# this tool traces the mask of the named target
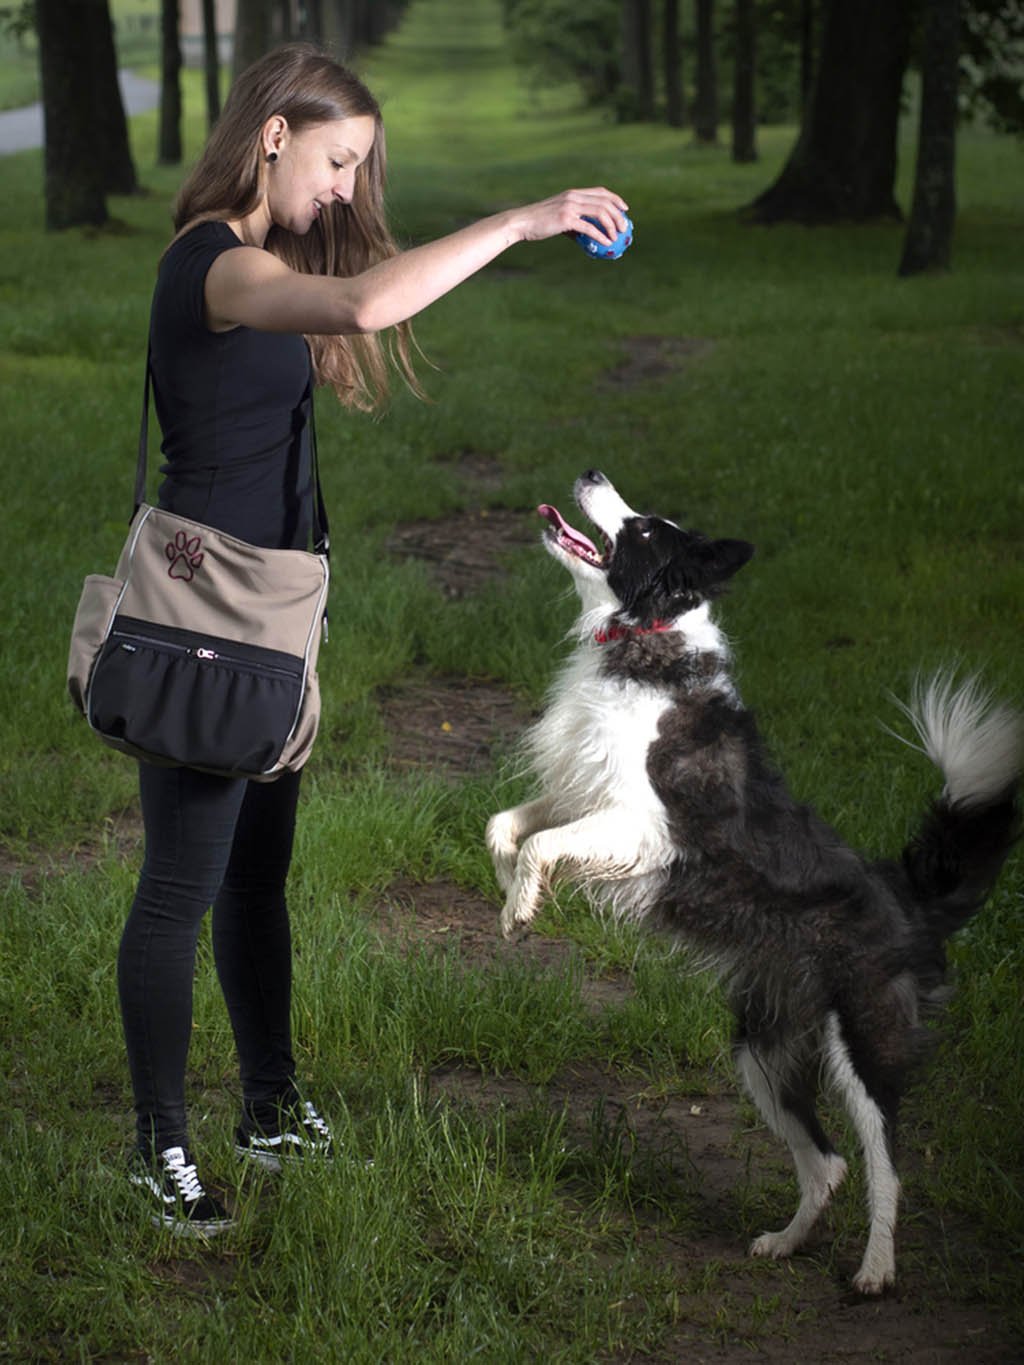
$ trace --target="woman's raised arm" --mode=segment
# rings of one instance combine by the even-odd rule
[[[295,272],[267,251],[254,247],[223,252],[209,269],[205,289],[208,325],[218,332],[241,324],[258,330],[320,334],[347,334],[380,331],[412,317],[470,277],[517,242],[542,240],[568,232],[584,232],[602,242],[601,234],[584,216],[600,222],[612,240],[625,226],[626,203],[612,191],[599,187],[568,190],[540,202],[495,214],[447,236],[403,252],[349,278],[313,276]]]

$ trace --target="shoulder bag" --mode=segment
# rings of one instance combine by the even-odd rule
[[[263,548],[145,503],[150,367],[147,359],[133,518],[113,576],[89,575],[85,580],[72,631],[67,677],[70,696],[100,739],[116,749],[157,764],[192,767],[222,775],[268,781],[303,766],[311,750],[319,723],[320,699],[316,667],[321,633],[326,639],[329,535],[317,460],[312,391],[307,398],[311,450],[313,551]]]

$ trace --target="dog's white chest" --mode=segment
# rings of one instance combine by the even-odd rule
[[[639,683],[609,678],[600,671],[595,649],[585,647],[571,658],[556,683],[547,711],[530,736],[533,765],[545,790],[555,801],[564,820],[592,810],[621,805],[661,813],[661,803],[652,789],[647,772],[647,753],[657,736],[659,720],[671,702],[667,696]]]

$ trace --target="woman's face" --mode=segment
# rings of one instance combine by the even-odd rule
[[[273,222],[297,235],[305,235],[320,215],[335,199],[348,204],[353,196],[356,168],[366,161],[373,146],[376,129],[375,119],[367,114],[311,126],[295,134],[286,125],[271,136],[269,149],[277,152],[277,160],[268,167],[268,201]]]

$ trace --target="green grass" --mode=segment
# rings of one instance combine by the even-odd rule
[[[231,1184],[242,1226],[215,1254],[158,1240],[135,1218],[115,1172],[128,1135],[130,1102],[115,1004],[114,955],[136,870],[109,833],[109,818],[134,803],[133,766],[96,744],[63,695],[67,636],[83,574],[113,568],[128,514],[148,300],[179,174],[155,165],[155,114],[133,121],[134,148],[148,195],[114,201],[111,232],[44,234],[39,153],[4,160],[0,264],[0,500],[5,509],[5,637],[0,669],[0,817],[8,864],[0,977],[0,1067],[9,1087],[0,1166],[0,1268],[6,1308],[0,1353],[18,1359],[152,1359],[597,1360],[603,1353],[665,1349],[688,1312],[679,1296],[725,1293],[694,1329],[707,1345],[800,1333],[800,1314],[776,1303],[787,1272],[759,1265],[743,1294],[715,1258],[683,1283],[663,1265],[637,1210],[660,1206],[666,1227],[689,1227],[699,1196],[601,1102],[576,1129],[545,1100],[547,1082],[594,1064],[661,1095],[728,1090],[727,1023],[717,994],[655,945],[599,928],[569,896],[544,915],[537,932],[574,939],[586,971],[632,970],[636,994],[598,1013],[583,1000],[580,965],[562,976],[515,962],[462,968],[453,949],[404,952],[375,925],[376,900],[395,878],[447,878],[498,899],[481,843],[485,818],[524,786],[503,772],[459,783],[394,775],[372,689],[425,671],[491,677],[539,701],[573,612],[556,565],[524,550],[506,583],[449,603],[419,567],[387,559],[383,545],[395,521],[456,511],[469,495],[438,457],[470,449],[499,458],[506,473],[495,506],[563,501],[581,468],[602,466],[632,501],[759,546],[722,608],[742,684],[795,788],[859,846],[894,853],[935,784],[926,765],[879,730],[916,671],[955,658],[1021,699],[1024,275],[1019,248],[1021,146],[971,132],[961,136],[955,271],[942,278],[898,281],[899,227],[745,230],[732,212],[767,184],[791,144],[792,129],[763,131],[761,163],[742,168],[664,128],[615,126],[573,106],[571,91],[529,90],[506,63],[495,7],[465,0],[419,0],[402,29],[365,63],[388,120],[393,218],[409,242],[564,184],[610,183],[629,199],[637,243],[620,265],[589,264],[569,242],[518,248],[418,321],[431,404],[399,392],[380,421],[349,416],[322,394],[318,416],[335,547],[331,642],[321,654],[324,726],[307,778],[291,889],[296,941],[296,1030],[303,1072],[341,1127],[350,1157],[308,1182]],[[960,989],[942,1027],[937,1057],[908,1112],[908,1215],[968,1228],[981,1251],[966,1262],[959,1242],[921,1271],[937,1299],[954,1292],[1008,1318],[1020,1296],[1008,1272],[1022,1252],[1022,869],[1016,856],[990,906],[954,948]],[[189,1082],[203,1169],[227,1173],[236,1094],[229,1030],[203,937]],[[634,336],[659,334],[709,341],[670,378],[623,389],[600,381]],[[444,1065],[468,1068],[537,1096],[496,1114],[440,1101],[431,1075]],[[790,1203],[790,1184],[755,1160],[732,1208],[735,1249]],[[835,1263],[800,1263],[795,1277],[843,1275],[863,1240],[863,1207],[854,1192],[838,1202]],[[197,77],[186,77],[188,156],[199,150],[205,113]]]

